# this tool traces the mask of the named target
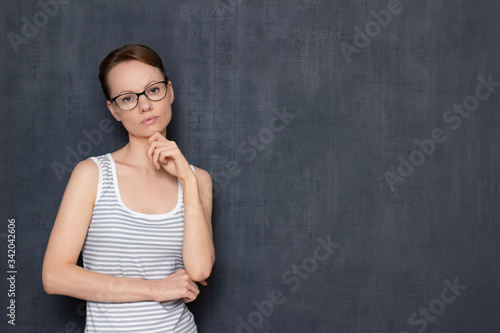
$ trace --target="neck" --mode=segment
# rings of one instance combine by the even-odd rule
[[[134,136],[129,133],[129,142],[121,149],[123,154],[123,158],[129,163],[136,166],[142,167],[153,172],[157,172],[162,171],[162,167],[158,171],[154,165],[149,159],[146,154],[147,152],[146,146],[148,143],[148,137],[138,136]],[[164,136],[166,136],[166,128],[160,133]]]

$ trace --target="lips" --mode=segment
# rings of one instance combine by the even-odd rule
[[[141,121],[141,124],[148,125],[154,123],[158,117],[154,116],[150,116],[152,117],[145,118],[145,119]]]

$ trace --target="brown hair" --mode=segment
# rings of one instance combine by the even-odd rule
[[[157,68],[158,68],[166,81],[168,81],[167,75],[164,69],[162,61],[156,52],[146,45],[134,44],[129,44],[116,49],[109,53],[102,61],[99,66],[99,78],[103,92],[108,101],[110,98],[110,88],[107,79],[110,70],[115,66],[122,62],[132,60],[136,60]]]

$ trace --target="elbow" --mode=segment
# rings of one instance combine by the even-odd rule
[[[42,275],[42,282],[44,290],[47,294],[51,295],[56,294],[56,286],[57,284],[53,275],[45,270],[43,270]]]
[[[60,294],[61,275],[60,272],[55,269],[50,265],[43,264],[42,271],[42,282],[44,290],[48,295]]]
[[[208,279],[211,273],[211,269],[207,269],[209,270],[202,270],[196,271],[191,274],[188,274],[191,280],[195,282],[200,282],[205,280]]]
[[[203,281],[209,278],[211,274],[213,265],[213,261],[208,265],[205,266],[207,267],[199,267],[195,269],[188,271],[187,272],[191,280],[197,282]]]

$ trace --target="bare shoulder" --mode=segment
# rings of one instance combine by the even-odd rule
[[[211,178],[210,174],[205,170],[201,168],[194,166],[195,172],[195,174],[198,180],[199,181],[205,184],[211,184],[212,181]]]
[[[94,180],[98,180],[99,176],[99,169],[96,163],[91,159],[81,160],[74,168],[71,177],[74,177],[79,179],[91,181]]]
[[[195,166],[194,168],[195,170],[195,175],[198,181],[198,186],[199,190],[202,195],[202,197],[208,198],[212,198],[213,194],[212,193],[212,181],[211,177],[209,173],[203,169],[199,168]]]
[[[74,168],[72,172],[67,186],[67,190],[71,194],[78,195],[82,200],[84,196],[88,201],[93,203],[96,199],[99,180],[99,168],[96,163],[96,162],[91,159],[87,159],[79,162]]]
[[[202,204],[210,226],[210,231],[211,229],[212,202],[213,198],[212,180],[209,173],[203,169],[199,168],[195,166],[195,174],[198,181],[198,187]]]

